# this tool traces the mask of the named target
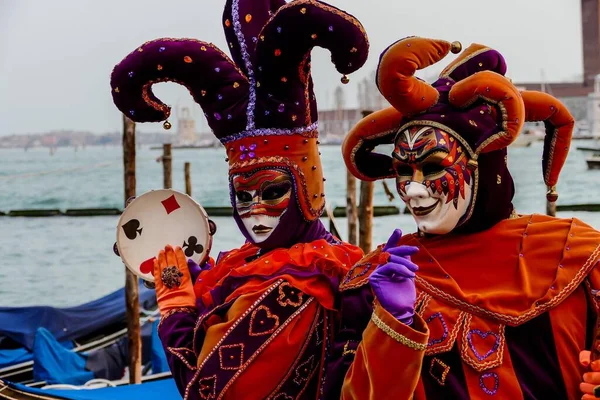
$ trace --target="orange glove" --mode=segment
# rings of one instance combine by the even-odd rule
[[[162,316],[174,309],[181,308],[195,308],[196,300],[186,257],[180,247],[173,248],[168,244],[164,250],[160,251],[158,256],[154,262],[153,274],[155,281],[156,294],[159,308]]]
[[[594,395],[594,388],[600,385],[600,360],[598,360],[591,362],[591,351],[582,351],[579,356],[580,364],[585,367],[589,367],[592,372],[587,372],[583,374],[583,381],[580,385],[580,389],[584,394],[581,400],[587,400],[598,399]]]

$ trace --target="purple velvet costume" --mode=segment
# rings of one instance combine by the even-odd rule
[[[232,184],[230,188],[235,221],[248,241],[244,246],[221,255],[213,267],[194,272],[197,307],[171,309],[163,313],[159,331],[175,381],[185,399],[242,398],[240,388],[255,385],[243,398],[258,398],[257,392],[273,398],[328,398],[325,371],[332,339],[336,334],[333,320],[339,307],[338,287],[342,276],[361,256],[359,249],[340,242],[327,231],[318,219],[324,205],[323,181],[318,158],[317,112],[310,67],[310,52],[315,45],[327,48],[338,71],[343,74],[352,73],[365,63],[368,51],[368,40],[360,23],[353,16],[319,1],[298,0],[288,4],[282,0],[226,0],[223,22],[233,61],[212,44],[193,39],[159,39],[143,44],[114,68],[111,81],[114,102],[125,115],[138,122],[163,121],[170,115],[170,109],[151,92],[154,83],[169,81],[184,85],[203,109],[213,133],[225,145],[230,167],[230,182],[235,174],[247,174],[263,169],[278,169],[289,173],[293,180],[292,198],[278,225],[264,242],[254,244],[238,214]],[[267,376],[280,382],[273,387],[256,379],[249,383],[247,377],[265,363],[264,354],[270,354],[274,368]],[[280,347],[288,339],[291,350]],[[299,333],[295,326],[307,328]],[[270,348],[282,348],[278,354]],[[219,331],[225,325],[231,329]]]

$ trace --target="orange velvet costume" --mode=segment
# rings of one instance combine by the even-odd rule
[[[415,387],[415,399],[427,399],[423,380],[443,386],[464,386],[465,398],[486,398],[491,395],[482,390],[482,383],[491,393],[498,382],[494,395],[498,398],[524,399],[531,398],[521,384],[513,366],[512,357],[517,358],[520,364],[529,358],[518,350],[515,355],[508,350],[511,332],[532,331],[536,318],[549,319],[550,332],[534,332],[515,348],[526,352],[527,341],[555,339],[554,346],[559,368],[569,400],[578,398],[578,387],[582,371],[577,358],[578,351],[590,346],[590,323],[598,310],[595,288],[600,288],[600,273],[595,267],[600,257],[600,233],[578,220],[557,219],[541,215],[529,215],[503,221],[488,230],[470,235],[468,242],[460,235],[421,237],[416,234],[404,236],[399,244],[417,246],[421,250],[411,258],[420,268],[416,279],[418,296],[415,308],[430,331],[425,352],[427,362],[422,367],[423,378],[420,380],[422,352],[412,351],[392,336],[380,335],[377,340],[381,358],[372,356],[364,345],[372,339],[368,328],[346,379],[343,398],[359,399],[370,393],[370,398],[410,398],[410,388]],[[356,291],[368,285],[368,277],[378,263],[382,245],[353,268],[342,287],[343,291]],[[383,368],[374,374],[386,376],[387,362],[396,359],[412,367],[408,369],[395,368],[386,385],[378,385],[377,380],[367,383],[365,365],[382,364]],[[451,367],[444,360],[444,354],[452,351],[460,355],[460,364]],[[409,328],[391,320],[392,331],[404,335]],[[529,368],[541,371],[549,367],[538,362],[529,360]],[[355,388],[357,379],[361,382],[362,395]],[[362,359],[370,355],[373,361],[367,364]],[[394,381],[403,383],[389,386]],[[526,325],[533,321],[530,329]]]
[[[543,172],[550,202],[557,200],[555,186],[568,152],[574,120],[562,104],[545,93],[529,92],[519,93],[503,75],[506,66],[498,52],[480,45],[472,45],[442,72],[439,80],[432,86],[413,77],[414,72],[441,60],[456,44],[419,38],[408,38],[395,43],[382,56],[378,72],[378,87],[394,107],[369,115],[357,125],[344,141],[344,156],[351,173],[365,181],[395,176],[391,158],[370,152],[379,144],[392,143],[397,132],[411,125],[437,126],[465,146],[476,181],[473,216],[462,220],[452,232],[442,235],[413,234],[404,236],[398,244],[416,246],[420,249],[411,259],[418,265],[416,313],[412,328],[400,324],[389,316],[383,319],[377,305],[370,321],[346,322],[346,362],[349,366],[342,392],[343,399],[538,399],[580,399],[579,385],[582,371],[578,361],[578,352],[590,346],[598,311],[600,273],[596,267],[600,257],[600,233],[577,219],[561,219],[540,215],[516,215],[511,202],[514,190],[506,164],[506,147],[516,139],[524,121],[545,121],[547,132],[544,148]],[[381,246],[354,266],[340,287],[347,299],[369,291],[369,276],[385,259]],[[353,305],[355,315],[370,315],[373,306],[367,301]],[[425,346],[425,351],[411,351],[407,337]],[[416,339],[423,323],[428,334]],[[374,353],[372,341],[376,341],[379,351]]]

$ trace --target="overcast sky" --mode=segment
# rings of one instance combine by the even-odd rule
[[[0,0],[0,135],[43,132],[62,129],[84,130],[101,133],[120,129],[120,114],[113,104],[110,93],[109,76],[113,66],[142,42],[164,36],[196,38],[211,42],[226,50],[221,24],[222,0]],[[403,37],[413,35],[461,41],[465,47],[472,42],[482,43],[498,49],[507,59],[509,76],[515,81],[539,81],[543,68],[546,81],[576,80],[582,72],[580,0],[330,0],[329,2],[355,15],[365,26],[371,42],[371,52],[367,63],[363,69],[352,75],[350,84],[344,86],[349,107],[357,104],[355,83],[375,68],[380,52],[392,42]],[[334,90],[340,79],[324,50],[314,51],[313,71],[319,108],[330,108]],[[155,91],[166,104],[193,104],[189,93],[174,84],[161,84]],[[160,124],[142,124],[141,131],[160,131]],[[444,60],[425,75],[440,71],[448,61]],[[196,104],[194,115],[201,116],[201,111]]]

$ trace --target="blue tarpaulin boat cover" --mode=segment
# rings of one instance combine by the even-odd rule
[[[155,400],[181,399],[181,396],[172,378],[165,379],[144,383],[140,385],[131,385],[98,389],[66,390],[51,390],[33,389],[22,385],[10,384],[19,390],[36,395],[53,395],[64,399],[73,400]]]
[[[152,332],[152,349],[151,358],[152,372],[155,374],[169,371],[169,368],[165,353],[164,348],[160,339],[158,335],[158,327],[160,320],[158,320],[153,323]]]
[[[34,381],[44,381],[50,384],[67,384],[79,386],[84,384],[90,380],[96,378],[115,380],[122,378],[127,362],[128,346],[127,337],[123,337],[117,342],[106,348],[96,350],[89,353],[74,353],[56,341],[48,330],[40,327],[36,334],[33,357],[33,375]],[[153,374],[169,371],[169,369],[164,350],[157,333],[158,319],[152,323],[146,323],[141,327],[142,345],[142,364],[150,362]]]
[[[45,381],[50,384],[61,383],[75,385],[83,385],[90,380],[94,378],[94,373],[85,369],[87,356],[84,354],[74,353],[67,349],[57,342],[49,331],[43,328],[37,329],[34,348],[34,363],[33,368],[34,380],[39,381]]]
[[[23,348],[17,348],[19,349],[14,349],[0,350],[0,369],[9,366],[18,364],[29,361],[33,360],[33,354],[27,350]]]
[[[20,307],[0,307],[0,337],[6,337],[16,342],[28,350],[32,352],[36,330],[41,327],[47,329],[59,343],[72,340],[100,330],[102,327],[125,320],[125,289],[122,288],[100,299],[79,306],[68,308],[56,308],[44,306]],[[140,281],[139,290],[140,305],[146,309],[151,309],[156,305],[155,290],[147,289]]]

